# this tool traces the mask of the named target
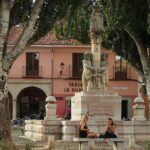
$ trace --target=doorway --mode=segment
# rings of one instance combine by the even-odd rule
[[[128,117],[128,100],[122,100],[121,107],[121,111],[122,109],[121,114],[121,118],[124,120],[130,119]]]
[[[39,114],[41,112],[39,111],[44,111],[45,109],[45,101],[46,95],[41,89],[34,87],[30,87],[23,89],[19,94],[17,100],[18,98],[18,102],[17,105],[18,111],[17,116],[21,118],[25,117],[26,116],[30,117],[34,115],[35,116]]]

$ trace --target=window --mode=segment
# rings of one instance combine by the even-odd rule
[[[79,78],[80,79],[82,75],[83,67],[82,65],[83,53],[73,53],[72,56],[73,57],[72,62],[72,77],[75,78]]]
[[[127,78],[127,63],[124,59],[119,56],[116,56],[115,69],[115,79],[122,80],[126,80]]]
[[[39,53],[26,53],[26,75],[29,76],[39,76]]]

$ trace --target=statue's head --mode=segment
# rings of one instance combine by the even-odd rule
[[[84,59],[88,60],[92,60],[93,56],[91,52],[85,52],[84,55]]]
[[[99,13],[101,13],[99,12],[103,10],[103,6],[99,4],[95,4],[93,7],[93,13],[97,13],[95,12]]]
[[[108,58],[108,54],[106,53],[102,53],[101,56],[101,61],[106,61]]]

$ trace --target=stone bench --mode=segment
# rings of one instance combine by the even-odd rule
[[[105,142],[105,139],[103,138],[73,138],[74,143],[75,142],[79,142],[79,150],[87,150],[91,150],[94,146],[94,142],[98,142],[103,143]],[[113,149],[114,150],[123,150],[123,144],[124,142],[128,142],[129,144],[129,139],[127,138],[109,138],[108,140],[107,138],[109,145],[110,143]],[[85,144],[83,143],[88,143],[88,149],[87,148],[87,146],[85,149]]]

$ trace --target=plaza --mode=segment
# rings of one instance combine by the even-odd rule
[[[34,45],[33,45],[22,54],[20,58],[16,60],[10,71],[9,76],[9,80],[8,87],[10,95],[10,103],[11,113],[12,119],[22,118],[25,113],[28,117],[32,114],[39,114],[40,110],[45,109],[45,100],[46,96],[51,95],[55,96],[57,100],[58,109],[57,110],[57,115],[64,118],[66,106],[70,103],[71,97],[77,92],[82,91],[82,84],[81,80],[82,68],[82,61],[84,52],[90,51],[91,47],[90,45],[84,45],[74,40],[70,40],[62,41],[56,39],[55,35],[49,34],[40,40]],[[138,96],[139,90],[142,84],[138,82],[138,75],[130,65],[123,59],[118,56],[111,50],[104,50],[109,56],[109,66],[108,70],[109,78],[109,90],[116,92],[121,96],[122,104],[122,118],[131,120],[133,115],[132,108],[134,98]],[[11,50],[19,37],[19,34],[21,34],[21,27],[14,27],[11,32],[8,43],[8,48]],[[144,91],[144,87],[142,87],[145,103],[146,105],[147,101]],[[64,63],[64,67],[61,71],[60,63]],[[37,55],[37,60],[33,57]],[[34,106],[35,110],[31,109]]]
[[[21,1],[2,0],[0,3],[0,103],[0,150],[7,150],[99,150],[150,150],[150,46],[149,40],[150,34],[149,11],[149,0],[129,1],[124,1],[124,5],[121,0],[112,1],[94,0],[63,0],[59,1],[41,0]]]

